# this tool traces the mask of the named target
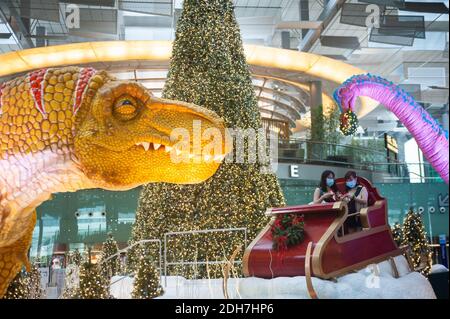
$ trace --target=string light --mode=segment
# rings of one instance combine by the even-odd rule
[[[403,245],[407,245],[410,249],[409,254],[415,270],[419,271],[426,276],[430,273],[432,264],[432,252],[428,244],[427,235],[422,220],[421,215],[416,213],[411,208],[405,218],[403,225]]]
[[[142,249],[141,252],[134,281],[134,286],[132,294],[132,299],[151,299],[162,295],[164,292],[160,284],[160,278],[159,273],[154,266],[154,264],[150,258],[148,257],[148,253]]]
[[[346,136],[353,135],[357,131],[359,124],[359,122],[356,114],[350,109],[348,109],[348,110],[342,113],[340,117],[340,129],[342,133]]]
[[[285,214],[277,217],[273,224],[271,228],[271,232],[273,240],[273,246],[274,250],[286,250],[290,247],[298,244],[303,241],[304,237],[304,219],[303,215],[299,216],[295,214]]]
[[[68,254],[68,262],[66,267],[65,276],[65,283],[63,292],[61,296],[62,299],[80,299],[79,293],[80,295],[79,282],[80,278],[79,277],[80,268],[84,261],[82,254],[80,253],[78,249],[76,249]]]
[[[83,258],[81,254],[78,249],[75,249],[69,256],[69,261],[79,267],[81,265]]]
[[[392,233],[394,240],[398,246],[400,246],[402,245],[404,240],[403,231],[401,226],[399,223],[395,223],[393,227],[392,228]]]
[[[101,274],[108,280],[120,272],[120,265],[119,256],[110,257],[118,253],[118,245],[112,234],[108,234],[107,240],[103,243],[102,248],[101,260],[107,260],[100,263]]]
[[[29,272],[27,272],[24,270],[20,271],[15,278],[10,284],[5,294],[4,299],[41,299],[43,295],[43,291],[41,287],[41,276],[38,267],[35,263],[31,268]]]
[[[88,254],[84,261],[81,265],[79,269],[79,283],[78,287],[74,288],[70,288],[65,290],[62,297],[66,299],[111,299],[112,297],[109,292],[109,277],[105,277],[101,272],[98,265],[91,263],[91,249],[89,246],[88,250]]]

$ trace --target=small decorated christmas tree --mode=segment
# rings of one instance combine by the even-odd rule
[[[395,243],[396,241],[397,246],[402,246],[404,238],[403,237],[403,232],[402,227],[399,223],[395,223],[391,230]]]
[[[117,243],[112,235],[113,234],[108,234],[108,239],[104,242],[102,247],[101,262],[100,266],[102,275],[109,280],[114,276],[120,272],[120,263],[119,256],[116,255],[119,249]]]
[[[142,253],[138,262],[137,269],[134,282],[134,288],[132,294],[132,298],[137,299],[150,299],[155,298],[162,295],[164,292],[160,284],[160,275],[156,268],[154,267],[154,263],[150,260],[146,254]]]
[[[28,272],[26,277],[26,281],[28,292],[27,300],[28,299],[41,299],[43,296],[44,292],[41,286],[41,276],[37,264],[33,264],[31,267],[30,272]]]
[[[404,220],[403,227],[403,244],[410,247],[409,255],[410,259],[413,264],[415,270],[420,272],[427,277],[431,269],[432,263],[432,252],[429,247],[424,225],[421,218],[421,215],[414,212],[411,207]]]
[[[32,265],[30,271],[27,273],[24,269],[19,272],[8,288],[6,293],[3,299],[41,299],[43,295],[43,291],[41,287],[41,279],[39,270],[36,265]]]
[[[69,259],[69,263],[72,264],[73,264],[79,267],[82,263],[82,259],[83,259],[81,254],[78,249],[76,249],[70,254]]]
[[[91,262],[90,253],[90,247],[88,250],[88,260],[84,263],[82,265],[80,269],[79,293],[77,294],[80,299],[110,299],[109,288],[109,282],[101,275],[97,266]]]
[[[69,259],[69,263],[66,268],[65,277],[65,281],[64,290],[62,296],[63,299],[79,299],[79,276],[80,268],[82,261],[82,257],[78,250],[76,250],[70,254]]]
[[[18,273],[14,279],[10,284],[3,298],[6,299],[27,299],[27,290],[25,276],[26,278],[25,270],[24,272],[23,270]]]

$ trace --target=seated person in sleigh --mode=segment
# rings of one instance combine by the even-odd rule
[[[345,185],[346,193],[342,196],[341,200],[346,201],[348,208],[348,217],[345,222],[344,226],[344,230],[345,234],[350,234],[362,230],[362,226],[359,213],[361,209],[367,207],[368,203],[368,192],[366,188],[358,183],[357,174],[353,171],[348,171],[345,175]]]

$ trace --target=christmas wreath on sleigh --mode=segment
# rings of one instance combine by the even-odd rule
[[[294,246],[302,242],[304,238],[304,219],[303,215],[291,214],[284,214],[277,217],[274,222],[271,228],[271,232],[273,241],[273,246],[274,250],[287,250],[289,247]]]

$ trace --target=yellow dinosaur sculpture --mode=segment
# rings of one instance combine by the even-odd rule
[[[230,148],[225,142],[227,132],[223,122],[215,113],[195,105],[156,98],[143,86],[135,82],[118,80],[103,71],[97,71],[92,68],[67,67],[38,70],[0,84],[0,299],[4,294],[9,284],[24,264],[29,267],[27,256],[36,219],[35,208],[56,192],[68,192],[92,188],[100,188],[112,190],[126,190],[150,182],[162,182],[186,184],[203,182],[214,174]],[[200,132],[215,128],[222,134],[220,139],[199,142],[200,147],[194,147],[193,140],[189,141],[187,151],[176,148],[179,143],[170,133],[176,128],[184,129],[192,136],[195,121],[201,124]],[[173,152],[177,155],[182,152],[188,153],[183,161],[173,161]],[[214,150],[222,149],[214,154],[205,154],[206,147],[212,144]]]

